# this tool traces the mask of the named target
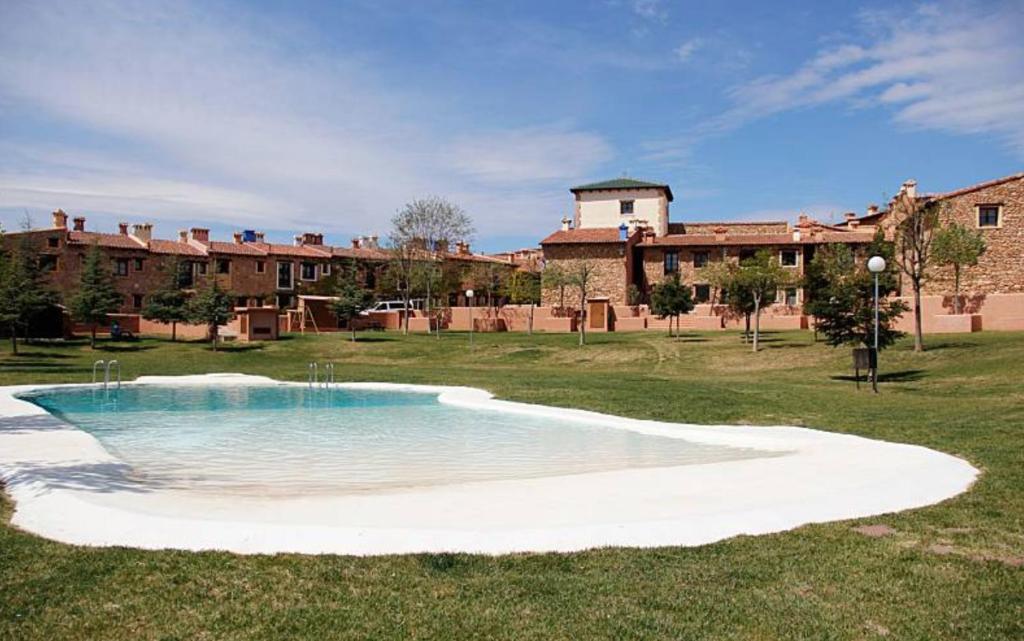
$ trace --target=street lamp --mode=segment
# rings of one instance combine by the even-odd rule
[[[469,329],[470,343],[472,347],[473,341],[473,305],[474,289],[467,289],[465,293],[469,303]]]
[[[868,270],[874,275],[874,342],[872,376],[873,391],[877,392],[877,363],[879,344],[879,274],[883,272],[886,268],[886,262],[884,258],[876,255],[869,259],[867,264]]]

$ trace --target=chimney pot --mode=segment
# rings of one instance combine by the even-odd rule
[[[125,222],[119,222],[118,225],[119,233],[122,235],[126,235],[128,234],[128,230],[129,224]]]
[[[57,228],[61,228],[66,229],[68,217],[66,213],[61,209],[57,209],[52,213],[53,219],[53,226]]]
[[[879,209],[878,205],[872,204],[867,207],[867,210],[866,215],[870,215],[868,216],[874,215],[878,213]]]
[[[568,217],[564,217],[561,221],[561,231],[568,231],[572,228],[569,226],[571,225],[571,221]]]
[[[844,213],[844,219],[847,221],[852,221],[856,218],[856,214],[853,212],[848,212]]]
[[[146,243],[150,242],[152,237],[152,224],[148,223],[141,223],[132,225],[132,235],[136,238]]]
[[[76,231],[85,231],[85,227],[86,219],[85,217],[75,217],[73,220],[73,229]]]
[[[917,180],[909,179],[903,183],[903,190],[909,198],[916,198],[916,192]]]

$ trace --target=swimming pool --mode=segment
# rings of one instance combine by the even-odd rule
[[[701,464],[779,455],[774,452],[701,443],[620,429],[601,424],[442,404],[437,393],[272,385],[268,386],[135,386],[109,391],[98,389],[53,390],[23,397],[96,438],[108,451],[131,466],[133,480],[143,486],[205,492],[225,492],[264,495],[302,495],[383,490],[496,480],[548,477],[626,469]]]
[[[144,377],[110,394],[89,385],[0,387],[0,478],[16,504],[12,524],[54,540],[83,545],[123,545],[149,549],[226,550],[242,553],[276,552],[370,554],[453,551],[488,553],[570,551],[597,547],[698,545],[737,535],[776,532],[811,523],[875,515],[932,504],[967,490],[979,472],[964,460],[922,447],[789,426],[704,426],[640,420],[578,410],[500,401],[480,389],[371,383],[342,383],[327,391],[238,373],[180,377]]]

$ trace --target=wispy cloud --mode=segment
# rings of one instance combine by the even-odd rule
[[[661,0],[631,0],[631,7],[634,13],[644,19],[662,22],[668,19],[668,12]]]
[[[879,34],[865,44],[846,44],[823,50],[792,73],[761,77],[732,89],[730,97],[735,106],[702,125],[705,133],[729,131],[746,123],[775,113],[844,101],[855,107],[878,106],[892,109],[895,121],[910,127],[964,134],[987,134],[999,137],[1024,158],[1024,41],[1019,37],[1024,27],[1024,15],[1018,2],[1010,2],[991,9],[972,5],[941,8],[927,5],[906,15],[872,13],[862,16]]]
[[[683,62],[688,62],[697,50],[701,48],[703,44],[703,40],[700,38],[693,38],[684,42],[674,49],[674,53],[678,61]]]
[[[460,193],[469,202],[488,202],[488,210],[472,212],[482,233],[507,232],[512,214],[533,216],[534,225],[550,224],[551,214],[536,204],[569,175],[585,175],[611,154],[607,143],[597,134],[548,123],[453,136],[441,123],[459,109],[450,96],[395,88],[365,51],[334,52],[329,56],[309,44],[319,39],[300,24],[267,23],[245,16],[222,14],[198,4],[104,3],[57,5],[9,2],[0,29],[0,120],[21,149],[0,159],[0,207],[94,208],[168,220],[210,217],[276,228],[299,223],[339,231],[381,230],[397,206],[424,193]],[[499,179],[522,188],[521,200],[535,203],[528,213],[489,199],[485,187],[473,192],[473,181],[492,182]],[[72,132],[57,147],[42,142],[47,136],[15,129],[11,119],[29,113]],[[580,150],[557,153],[564,146]]]

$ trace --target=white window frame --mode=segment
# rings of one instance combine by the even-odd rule
[[[255,273],[262,274],[266,272],[266,260],[257,260],[255,266]]]
[[[321,276],[331,276],[331,263],[325,263],[321,265]]]
[[[1003,208],[1002,204],[984,203],[975,206],[975,222],[976,228],[984,230],[987,229],[999,229],[1003,227]],[[984,208],[992,208],[996,209],[997,220],[995,225],[981,225],[981,210]]]
[[[300,280],[304,282],[315,282],[317,279],[317,264],[314,262],[308,261],[304,261],[300,263]],[[312,266],[312,277],[308,278],[304,275],[306,265]]]

